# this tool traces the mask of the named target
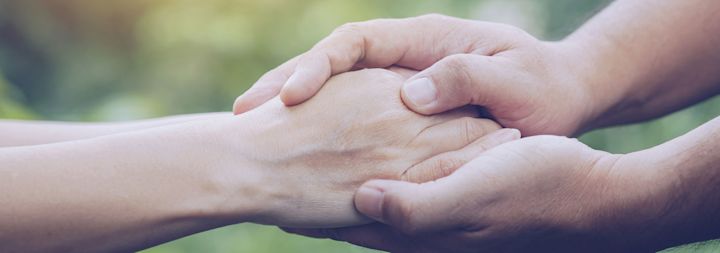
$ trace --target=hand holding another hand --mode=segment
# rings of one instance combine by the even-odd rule
[[[399,90],[404,78],[399,74],[384,69],[369,69],[338,75],[331,78],[315,99],[294,107],[285,107],[277,98],[234,119],[257,127],[242,129],[242,124],[231,124],[218,132],[235,133],[239,136],[225,136],[229,140],[245,140],[256,145],[244,146],[236,141],[230,141],[228,150],[235,150],[242,162],[227,163],[232,176],[233,164],[251,164],[261,186],[258,194],[272,204],[257,208],[254,222],[295,227],[337,227],[367,223],[368,219],[355,211],[352,200],[354,191],[364,182],[371,179],[404,179],[418,182],[430,180],[448,173],[487,148],[520,137],[516,130],[507,130],[489,135],[500,127],[491,120],[474,118],[476,112],[467,108],[427,117],[410,111],[401,103]],[[444,166],[444,170],[437,170],[438,165]],[[243,178],[246,173],[235,175]]]
[[[670,181],[662,177],[659,168],[646,166],[649,160],[635,154],[620,156],[594,150],[574,139],[551,136],[535,136],[509,142],[486,151],[447,177],[421,184],[389,180],[375,180],[367,182],[355,194],[356,209],[381,223],[357,227],[328,230],[288,230],[293,232],[316,237],[328,237],[367,247],[394,252],[645,252],[658,246],[657,233],[662,225],[656,223],[669,206]]]
[[[715,23],[697,24],[698,17],[711,18],[717,5],[698,2],[657,3],[651,7],[643,3],[616,3],[563,41],[555,42],[541,41],[514,27],[434,15],[403,19],[382,19],[344,25],[306,52],[264,75],[251,89],[236,100],[234,111],[239,115],[279,95],[283,103],[290,106],[302,103],[318,92],[328,78],[344,72],[363,68],[399,66],[420,71],[404,82],[401,94],[402,101],[413,111],[427,115],[443,112],[469,104],[485,107],[502,126],[518,128],[527,136],[545,134],[576,135],[594,128],[641,121],[664,115],[717,94],[717,57],[712,53],[717,48],[706,32],[716,30]],[[717,187],[716,163],[710,165],[713,143],[696,136],[711,136],[707,128],[694,133],[693,141],[684,140],[628,155],[613,155],[594,150],[574,140],[562,137],[542,136],[514,141],[495,147],[453,173],[438,173],[449,176],[427,183],[414,183],[391,180],[368,181],[356,194],[354,203],[360,211],[384,224],[321,231],[293,230],[304,234],[338,239],[369,247],[400,252],[578,252],[648,252],[683,243],[717,238]]]
[[[484,106],[502,126],[520,129],[524,135],[550,134],[569,135],[582,131],[591,120],[607,106],[607,99],[596,98],[597,93],[587,84],[592,80],[585,74],[594,69],[581,60],[584,53],[578,45],[564,42],[546,42],[538,40],[518,28],[502,24],[473,21],[438,15],[427,15],[404,19],[382,19],[343,25],[307,52],[289,61],[261,77],[250,90],[238,98],[234,107],[235,113],[243,113],[279,94],[283,102],[288,105],[298,104],[313,96],[330,76],[359,68],[399,66],[421,71],[405,81],[402,90],[402,99],[409,108],[421,114],[433,114],[470,104]]]

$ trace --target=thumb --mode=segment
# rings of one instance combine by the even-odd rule
[[[417,184],[401,181],[387,180],[374,180],[366,183],[358,189],[355,195],[355,205],[357,210],[371,218],[396,228],[408,235],[424,234],[449,228],[461,222],[453,217],[447,215],[452,209],[458,207],[455,195],[451,194],[445,194],[446,190],[438,188],[435,183]]]
[[[428,115],[443,112],[469,104],[480,105],[492,109],[498,106],[497,104],[516,94],[517,86],[510,82],[514,68],[498,57],[469,54],[456,54],[444,58],[406,81],[401,92],[401,96],[405,104],[412,110],[419,113]]]

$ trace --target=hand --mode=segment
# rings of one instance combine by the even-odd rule
[[[474,112],[468,108],[430,117],[415,114],[403,106],[398,95],[403,76],[386,70],[364,70],[334,76],[313,101],[291,108],[284,107],[277,99],[243,115],[215,115],[200,119],[85,139],[41,145],[0,148],[0,204],[0,252],[132,252],[208,229],[243,222],[250,222],[302,227],[326,227],[356,225],[370,220],[355,211],[353,204],[353,192],[366,180],[377,178],[417,180],[435,176],[423,160],[452,165],[456,158],[478,155],[458,150],[464,147],[487,147],[519,137],[515,130],[496,131],[499,126],[490,120],[473,118]]]
[[[382,223],[334,230],[289,230],[294,232],[317,237],[328,237],[372,248],[395,252],[648,252],[650,245],[667,242],[652,237],[662,225],[661,218],[669,208],[667,196],[673,196],[664,182],[670,182],[660,176],[658,163],[646,167],[650,159],[633,155],[620,156],[594,150],[572,138],[537,135],[503,144],[487,151],[449,176],[433,182],[419,184],[388,180],[376,180],[365,183],[356,193],[355,203],[358,210]]]
[[[583,73],[593,69],[583,61],[582,52],[578,45],[562,42],[557,43],[540,41],[521,30],[507,25],[458,19],[439,15],[427,15],[408,19],[384,19],[344,25],[316,45],[309,51],[289,61],[267,73],[236,101],[234,108],[235,113],[243,113],[278,95],[286,105],[293,105],[303,102],[315,94],[330,76],[354,69],[369,67],[401,66],[422,71],[407,80],[402,89],[402,99],[409,108],[421,114],[434,114],[469,104],[485,106],[501,125],[520,129],[524,135],[549,134],[571,135],[583,129],[593,117],[600,113],[601,106],[592,95],[601,94],[588,89]],[[601,78],[591,78],[595,82]]]
[[[225,136],[229,140],[246,140],[254,145],[243,147],[232,146],[224,149],[237,151],[229,153],[244,154],[238,157],[257,168],[261,184],[259,196],[260,201],[273,204],[258,208],[255,222],[296,227],[335,227],[359,224],[368,221],[364,216],[356,212],[352,201],[355,190],[365,181],[376,178],[421,180],[437,173],[421,162],[437,155],[440,163],[446,153],[460,149],[468,145],[488,147],[520,137],[515,132],[495,134],[486,138],[482,137],[498,129],[498,125],[490,120],[473,118],[476,114],[469,108],[429,117],[414,113],[403,106],[398,94],[404,78],[400,75],[384,69],[369,69],[335,76],[329,80],[324,89],[311,101],[295,107],[285,107],[277,98],[235,119],[258,127],[242,130],[239,137]],[[236,133],[243,126],[239,122],[217,132]],[[413,173],[405,173],[411,168],[415,168]],[[240,177],[248,176],[244,173]]]

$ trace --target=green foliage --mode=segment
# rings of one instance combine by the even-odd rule
[[[0,117],[75,120],[114,120],[206,111],[229,110],[234,98],[250,86],[261,74],[305,50],[343,23],[385,17],[406,17],[433,12],[468,18],[510,23],[527,30],[540,38],[555,39],[562,38],[610,0],[540,0],[536,1],[468,0],[433,1],[429,0],[366,1],[350,0],[313,0],[301,1],[279,0],[254,1],[248,0],[140,0],[106,1],[82,0],[47,1],[0,1],[0,67],[6,78],[0,78]],[[151,249],[145,252],[371,252],[341,243],[287,235],[274,228],[251,225],[238,225],[192,236]],[[591,146],[613,152],[629,152],[652,146],[677,136],[718,115],[720,98],[649,123],[596,131],[580,138]],[[718,247],[700,246],[668,252],[716,252]]]
[[[22,105],[14,101],[11,95],[13,87],[9,85],[0,72],[0,118],[28,119],[34,118],[32,113],[28,110]]]

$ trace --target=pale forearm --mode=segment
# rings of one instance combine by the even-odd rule
[[[1,204],[0,217],[12,217],[0,221],[0,240],[13,243],[0,243],[0,252],[67,251],[67,245],[89,251],[131,251],[212,227],[241,222],[250,222],[291,227],[333,227],[358,225],[369,221],[353,207],[353,192],[365,181],[375,178],[401,178],[404,172],[424,160],[476,143],[484,135],[497,129],[497,125],[489,120],[471,118],[475,112],[459,110],[436,116],[422,116],[408,110],[397,97],[403,78],[389,71],[368,69],[334,76],[316,98],[300,105],[289,107],[274,99],[251,111],[236,116],[232,115],[70,142],[0,149],[0,180]]]
[[[205,119],[230,113],[204,113],[202,114],[194,114],[174,116],[152,119],[121,122],[99,123],[82,123],[60,122],[32,121],[0,120],[0,147],[4,147],[34,145],[51,143],[74,140],[90,138],[118,133],[145,129],[154,127],[180,123],[201,119]]]
[[[219,157],[223,150],[215,135],[209,134],[215,124],[197,124],[192,123],[78,141],[44,145],[0,149],[0,203],[4,203],[0,209],[0,252],[127,252],[137,250],[232,222],[246,221],[239,210],[219,219],[217,207],[225,204],[227,194],[221,180],[228,177],[218,164],[225,161]],[[242,172],[245,165],[234,160],[233,169]],[[233,200],[243,200],[242,195]],[[236,202],[233,207],[243,205]]]
[[[720,66],[720,17],[720,2],[700,0],[678,1],[655,1],[651,0],[633,1],[619,1],[615,2],[562,42],[567,44],[571,50],[577,50],[576,60],[589,63],[584,65],[585,81],[596,98],[593,122],[588,122],[586,130],[597,127],[634,122],[660,116],[698,102],[720,92],[720,74],[717,70]]]

